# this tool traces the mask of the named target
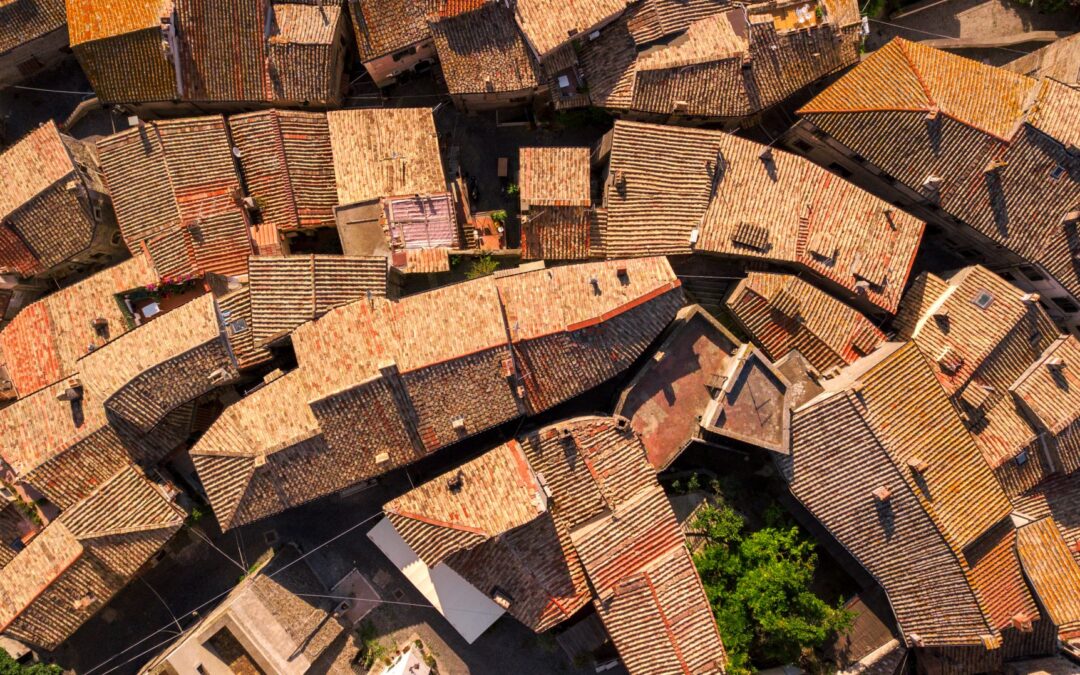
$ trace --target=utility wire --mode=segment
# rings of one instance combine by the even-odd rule
[[[913,28],[881,20],[867,17],[869,21],[872,22],[897,28],[904,30],[920,33],[940,38],[951,39],[962,39],[957,36],[951,36]],[[1027,55],[1031,53],[1005,47],[994,46],[983,47],[981,48],[992,49],[997,49],[1022,55]]]

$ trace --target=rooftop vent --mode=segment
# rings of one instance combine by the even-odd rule
[[[590,283],[592,286],[594,295],[601,295],[602,291],[601,290],[599,280],[595,277],[590,277]]]
[[[1027,293],[1021,296],[1021,301],[1026,303],[1033,304],[1039,302],[1040,298],[1040,294],[1033,292]]]
[[[242,201],[243,207],[249,211],[254,211],[259,209],[258,205],[254,197],[248,196],[244,197]]]
[[[625,266],[619,266],[616,270],[617,278],[623,283],[628,283],[629,279],[628,274],[628,268]]]
[[[507,592],[496,586],[492,592],[492,599],[494,602],[505,610],[509,609],[513,601],[512,597]]]
[[[760,160],[766,163],[770,163],[774,161],[774,156],[773,151],[771,147],[766,147],[759,155]]]
[[[382,465],[387,463],[391,460],[388,452],[381,452],[375,455],[374,460],[377,465]]]
[[[1063,217],[1063,223],[1067,224],[1080,222],[1080,208],[1066,213]]]
[[[1060,357],[1050,357],[1045,362],[1048,368],[1052,370],[1060,370],[1064,368],[1065,364],[1064,360]]]
[[[921,474],[925,473],[929,468],[929,463],[923,459],[918,457],[913,457],[907,460],[907,464],[910,469],[915,472]]]
[[[448,490],[452,493],[458,493],[462,488],[464,479],[463,472],[459,470],[455,475],[447,479],[446,484]]]
[[[941,111],[938,106],[933,106],[927,110],[926,116],[926,120],[931,121],[935,121],[939,119]]]
[[[885,503],[889,501],[891,497],[891,491],[885,486],[881,486],[873,491],[872,493],[877,502],[881,503]]]
[[[96,598],[93,593],[86,593],[86,594],[72,602],[72,607],[74,611],[84,611],[90,607],[95,602]]]
[[[453,418],[451,422],[454,430],[461,432],[465,431],[466,426],[465,423],[465,418],[462,416],[458,416]]]
[[[766,227],[749,222],[743,221],[737,227],[732,237],[732,242],[738,245],[756,250],[763,251],[768,248],[769,238],[769,231]]]
[[[964,362],[963,358],[950,347],[945,347],[938,357],[937,362],[942,371],[951,374],[956,374],[960,369]]]
[[[999,169],[1004,168],[1009,164],[1006,161],[996,158],[988,162],[984,168],[984,173],[993,173]]]
[[[691,231],[689,235],[689,243],[692,245],[698,243],[700,233],[699,228],[695,227]]]
[[[220,368],[210,373],[208,377],[211,383],[216,384],[222,383],[229,379],[229,374],[227,370],[223,368]]]

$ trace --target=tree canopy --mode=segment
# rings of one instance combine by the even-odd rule
[[[692,524],[693,530],[705,538],[706,544],[694,557],[722,636],[729,660],[729,674],[750,673],[756,668],[797,662],[809,670],[817,670],[816,651],[835,633],[850,627],[853,615],[841,608],[831,606],[809,590],[817,563],[814,543],[788,522],[779,507],[767,513],[765,527],[748,533],[744,518],[726,504],[704,506]]]
[[[4,650],[0,648],[0,675],[60,675],[64,672],[59,666],[51,664],[34,663],[28,665],[24,665],[18,662]]]

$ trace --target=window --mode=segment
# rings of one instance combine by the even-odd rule
[[[991,305],[994,299],[991,293],[985,290],[981,290],[976,296],[973,301],[975,305],[985,310]]]
[[[1002,271],[998,273],[1000,277],[1010,282],[1015,281],[1015,276],[1011,273],[1006,271]]]
[[[1060,179],[1066,172],[1065,166],[1058,164],[1050,171],[1049,175],[1052,180],[1056,181]]]
[[[797,150],[803,153],[807,153],[812,150],[812,146],[808,143],[802,140],[797,140],[792,141],[791,145]]]
[[[852,173],[844,167],[834,162],[830,164],[827,168],[834,173],[838,174],[842,177],[846,178],[850,177]]]
[[[1020,272],[1029,280],[1035,282],[1045,280],[1045,276],[1037,269],[1031,266],[1020,266]]]
[[[236,319],[228,324],[228,329],[231,335],[235,335],[243,332],[247,330],[248,326],[246,320],[242,319]]]
[[[1028,460],[1028,453],[1026,449],[1021,451],[1015,456],[1014,460],[1017,466],[1023,466]]]
[[[392,54],[392,60],[396,62],[401,60],[409,56],[417,54],[417,49],[415,45],[414,46],[401,50]]]
[[[1051,302],[1064,312],[1067,314],[1071,314],[1080,311],[1080,307],[1072,300],[1066,297],[1053,297],[1055,298],[1050,298]]]

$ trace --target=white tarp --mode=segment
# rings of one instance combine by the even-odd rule
[[[367,535],[372,541],[421,593],[448,621],[470,645],[506,611],[442,562],[432,569],[423,562],[400,536],[387,518],[383,518]]]

